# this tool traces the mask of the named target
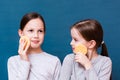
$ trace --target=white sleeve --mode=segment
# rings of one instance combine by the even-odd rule
[[[67,55],[64,60],[62,66],[60,75],[59,80],[70,80],[72,74],[73,60],[71,57],[72,56]]]
[[[30,69],[30,63],[26,61],[19,59],[21,60],[15,59],[19,57],[12,57],[8,59],[8,65],[7,63],[8,67],[8,76],[9,80],[28,80],[29,73]]]
[[[94,69],[94,67],[93,67],[85,72],[86,76],[86,80],[110,80],[110,78],[112,67],[112,63],[110,59],[107,59],[104,63],[100,63],[102,64],[101,68],[99,72],[99,73],[98,75]]]
[[[59,61],[57,61],[54,73],[54,78],[53,76],[54,79],[52,80],[58,80],[59,78],[61,67],[61,63],[59,59],[57,60]]]

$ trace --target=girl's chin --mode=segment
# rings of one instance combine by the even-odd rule
[[[41,47],[40,46],[31,46],[32,49],[36,49]]]

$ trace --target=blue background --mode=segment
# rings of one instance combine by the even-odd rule
[[[19,24],[22,17],[26,13],[35,11],[36,12],[41,13],[44,18],[46,23],[47,31],[45,36],[45,40],[43,45],[43,49],[47,52],[48,52],[59,57],[61,61],[64,59],[65,55],[66,55],[72,52],[71,50],[71,46],[69,45],[71,40],[70,33],[70,26],[77,21],[83,19],[90,18],[98,20],[102,25],[104,30],[104,40],[106,44],[111,58],[113,63],[113,70],[112,72],[113,76],[113,80],[120,80],[119,71],[120,73],[120,51],[119,53],[120,45],[120,34],[119,36],[120,28],[120,1],[118,0],[1,0],[0,3],[0,80],[8,80],[7,67],[7,61],[10,56],[17,55],[18,46],[18,42],[19,38],[18,33]]]

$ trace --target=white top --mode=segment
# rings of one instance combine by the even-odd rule
[[[66,56],[63,62],[60,75],[60,79],[58,80],[110,80],[110,78],[112,67],[112,63],[110,58],[108,57],[103,56],[99,55],[98,57],[91,60],[92,64],[92,68],[88,69],[90,70],[85,70],[82,65],[76,62],[75,62],[74,58],[74,54],[70,54]]]
[[[21,60],[21,59],[19,55],[10,57],[8,60],[8,72],[9,80],[58,80],[59,76],[59,74],[61,66],[60,60],[55,56],[49,54],[45,52],[42,53],[32,54],[29,55],[29,61],[30,59],[29,63],[28,61]]]

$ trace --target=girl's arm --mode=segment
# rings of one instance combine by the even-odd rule
[[[67,55],[64,60],[62,66],[59,80],[70,80],[70,79],[72,72],[72,68],[74,64],[73,65],[73,60],[72,56],[68,55]]]
[[[61,63],[59,59],[57,57],[57,62],[55,68],[53,80],[58,80],[59,78],[61,67]]]
[[[9,80],[28,80],[29,73],[30,69],[30,63],[27,61],[22,60],[18,57],[12,57],[8,59],[8,76]]]

